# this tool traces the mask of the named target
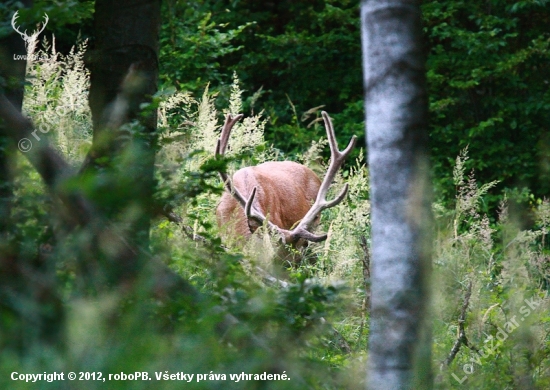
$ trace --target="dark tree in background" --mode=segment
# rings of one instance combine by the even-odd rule
[[[25,55],[26,51],[23,39],[14,30],[12,32],[0,40],[0,87],[4,87],[4,92],[6,97],[17,110],[21,111],[23,99],[26,64],[25,60],[15,60],[14,55]],[[9,228],[12,196],[11,179],[9,164],[9,155],[14,152],[14,146],[5,134],[5,130],[0,128],[0,234],[4,239]],[[27,1],[25,5],[28,7],[33,2]],[[5,126],[1,121],[0,126]]]
[[[124,229],[131,246],[147,251],[154,185],[153,180],[155,150],[154,145],[154,132],[156,128],[156,111],[152,110],[140,115],[140,105],[149,102],[157,89],[160,16],[160,1],[113,1],[98,0],[95,4],[94,24],[95,32],[94,46],[87,59],[91,71],[89,101],[93,122],[93,145],[82,170],[85,176],[91,174],[99,184],[93,188],[103,211],[110,220],[118,220],[126,225]],[[125,263],[114,265],[119,269],[117,279],[136,273],[140,268],[133,255]],[[136,210],[130,218],[120,221],[122,215],[127,215],[131,209]],[[133,126],[124,129],[120,127],[133,122]]]
[[[367,143],[369,158],[372,211],[372,252],[371,303],[367,382],[369,389],[427,389],[431,387],[430,339],[425,321],[428,306],[427,275],[430,259],[428,250],[430,239],[426,234],[430,218],[430,205],[427,158],[427,97],[425,81],[425,61],[419,1],[364,0],[361,7]]]

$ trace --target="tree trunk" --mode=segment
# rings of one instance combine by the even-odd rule
[[[89,100],[93,121],[93,146],[82,171],[92,171],[106,186],[97,188],[98,205],[108,218],[122,223],[124,232],[131,246],[148,251],[150,221],[153,199],[154,150],[153,135],[156,129],[156,110],[152,110],[145,115],[140,114],[140,105],[151,101],[151,97],[157,90],[160,17],[160,0],[143,1],[135,0],[113,1],[97,0],[95,4],[95,46],[88,56],[88,64],[91,71]],[[130,277],[143,267],[135,259],[129,259],[128,263],[118,265],[114,271],[114,281],[126,274]],[[120,128],[136,120],[139,124],[131,130]],[[121,215],[135,214],[129,219],[121,220]]]
[[[361,13],[367,141],[368,147],[372,210],[372,249],[371,320],[368,350],[367,384],[369,389],[429,389],[432,385],[430,362],[430,335],[427,316],[428,300],[428,273],[430,266],[430,238],[428,234],[431,218],[428,184],[427,143],[427,97],[425,83],[425,58],[422,38],[420,2],[411,0],[362,0]]]

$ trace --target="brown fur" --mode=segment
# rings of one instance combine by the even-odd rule
[[[245,198],[249,197],[254,187],[257,187],[257,193],[253,203],[255,207],[268,217],[270,222],[283,229],[291,229],[298,221],[302,219],[309,210],[317,195],[321,182],[312,170],[300,164],[288,161],[268,162],[255,166],[242,168],[233,175],[232,181],[234,186]],[[234,237],[250,237],[251,233],[244,210],[238,203],[231,194],[225,191],[216,210],[218,226],[226,229],[226,233]]]

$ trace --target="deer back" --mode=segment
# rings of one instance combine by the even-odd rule
[[[255,186],[257,190],[253,205],[265,215],[269,215],[269,221],[281,228],[289,230],[306,215],[315,200],[320,187],[321,181],[313,171],[305,166],[291,161],[284,161],[280,162],[267,162],[256,166],[246,167],[235,172],[232,179],[233,185],[244,197],[249,198]],[[250,236],[257,226],[249,225],[249,220],[246,216],[243,208],[230,193],[224,192],[216,211],[219,227],[234,223],[228,227],[232,235],[246,237]]]

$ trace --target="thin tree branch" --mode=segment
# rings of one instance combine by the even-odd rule
[[[363,273],[363,278],[365,293],[365,300],[367,301],[366,306],[370,306],[370,275],[371,277],[370,268],[370,252],[368,246],[366,237],[363,234],[360,238],[360,245],[363,251],[364,256],[362,257]]]
[[[458,321],[459,329],[458,336],[448,356],[444,361],[444,365],[449,366],[452,362],[458,353],[462,345],[464,345],[475,351],[479,354],[479,350],[475,346],[471,345],[467,338],[464,325],[465,323],[467,310],[468,308],[471,295],[472,286],[472,282],[470,279],[466,292]],[[440,368],[443,369],[443,363]]]
[[[334,335],[336,338],[336,342],[341,351],[349,355],[350,354],[352,353],[352,349],[351,347],[343,335],[335,328],[331,325],[332,331]]]
[[[69,209],[70,213],[68,213],[78,225],[85,225],[90,223],[96,213],[91,204],[80,195],[76,193],[67,193],[64,191],[59,191],[58,185],[72,176],[72,170],[68,163],[58,153],[55,149],[51,147],[45,138],[39,141],[25,153],[26,156],[43,179],[48,188],[59,197],[64,205]],[[3,128],[7,135],[17,144],[26,139],[31,139],[36,132],[31,121],[22,115],[11,103],[4,94],[0,94],[0,118],[4,120],[5,124]]]
[[[173,210],[170,206],[166,206],[162,208],[161,214],[165,217],[171,222],[172,222],[179,226],[184,234],[190,239],[194,241],[203,243],[204,244],[208,243],[208,239],[196,233],[193,228],[183,223],[183,219],[173,211]],[[227,248],[223,248],[224,250]]]

